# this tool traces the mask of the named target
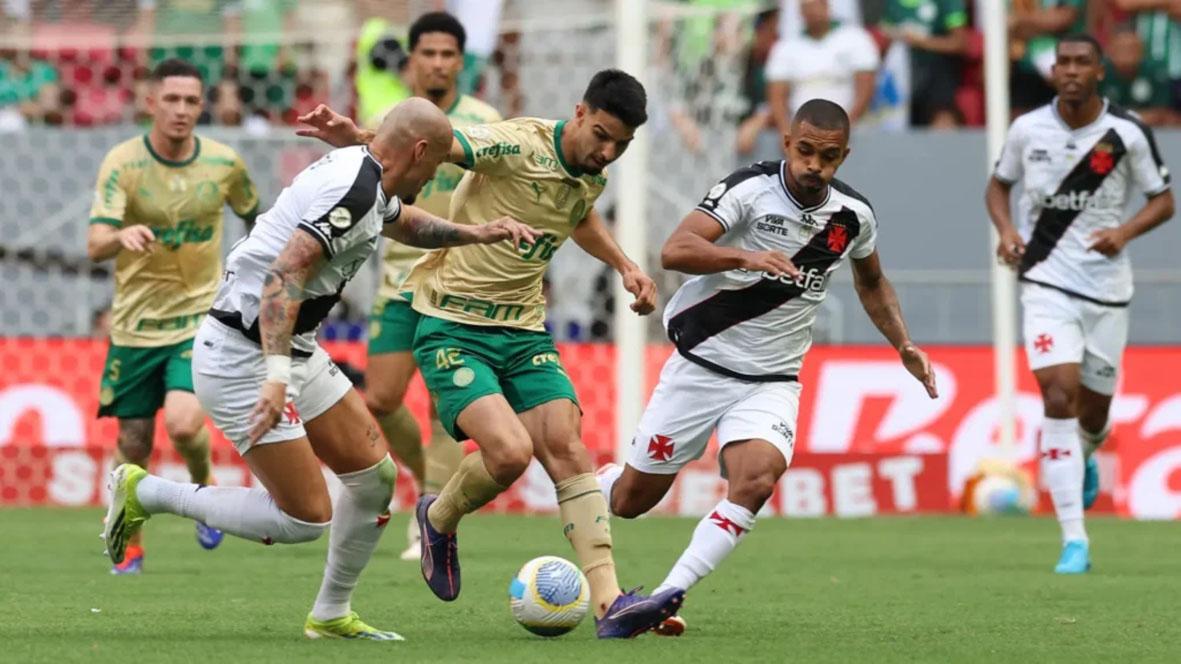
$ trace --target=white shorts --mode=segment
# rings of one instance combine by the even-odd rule
[[[766,440],[776,447],[789,465],[793,454],[796,424],[801,386],[798,382],[751,382],[724,376],[693,363],[674,351],[662,370],[660,379],[642,417],[633,440],[628,464],[641,472],[657,474],[675,474],[686,464],[703,456],[713,432],[717,431],[720,448],[732,442],[750,439]],[[722,477],[726,477],[726,468],[721,464]]]
[[[207,315],[198,331],[193,346],[193,377],[195,394],[216,425],[244,456],[249,449],[248,432],[250,427],[249,416],[257,402],[261,386],[265,379],[266,369],[261,347],[237,331]],[[321,347],[317,347],[311,358],[293,358],[291,383],[287,388],[287,408],[276,426],[266,433],[257,444],[275,443],[296,439],[307,435],[302,422],[318,417],[342,399],[353,386]]]
[[[1081,384],[1094,392],[1109,395],[1114,394],[1123,352],[1127,342],[1129,318],[1128,308],[1101,305],[1067,295],[1059,291],[1034,284],[1024,284],[1022,290],[1024,344],[1030,367],[1035,370],[1062,364],[1081,364]]]

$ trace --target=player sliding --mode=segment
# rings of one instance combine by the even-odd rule
[[[676,292],[665,309],[665,324],[676,351],[667,361],[633,439],[630,461],[622,468],[613,464],[599,470],[598,479],[613,514],[631,519],[649,511],[665,496],[681,467],[702,456],[714,431],[719,438],[721,475],[728,480],[727,494],[696,527],[689,545],[656,592],[686,591],[716,568],[755,525],[755,516],[770,496],[792,459],[800,390],[797,374],[810,344],[815,312],[825,297],[830,274],[851,257],[857,293],[871,320],[899,354],[904,367],[936,398],[935,378],[926,354],[910,340],[893,287],[883,273],[875,246],[877,222],[869,201],[834,176],[848,154],[849,118],[834,102],[816,99],[806,102],[794,115],[790,134],[784,137],[788,160],[758,163],[736,171],[714,186],[666,242],[662,251],[662,267],[695,275]],[[679,634],[685,626],[679,617],[662,624],[659,633]]]
[[[430,444],[424,449],[418,422],[402,402],[417,367],[412,352],[413,340],[419,317],[410,304],[410,293],[402,286],[407,274],[426,250],[387,240],[383,263],[383,277],[370,319],[365,389],[366,402],[386,437],[394,456],[412,472],[420,493],[438,493],[454,473],[463,457],[463,448],[452,441],[432,411]],[[458,92],[457,80],[463,66],[466,31],[456,18],[444,12],[434,12],[422,15],[411,25],[408,38],[409,54],[408,66],[414,95],[429,99],[446,112],[453,127],[499,121],[501,117],[493,108],[474,98]],[[413,202],[417,207],[444,218],[448,216],[451,198],[464,173],[458,166],[445,162]],[[401,556],[403,560],[420,560],[419,527],[412,518],[409,522],[408,546]]]
[[[1015,119],[986,193],[987,210],[1000,236],[998,259],[1016,269],[1022,282],[1023,330],[1027,356],[1043,397],[1044,419],[1040,439],[1041,471],[1061,527],[1063,546],[1054,572],[1077,575],[1090,569],[1089,544],[1082,513],[1098,497],[1098,467],[1092,455],[1110,433],[1109,411],[1128,332],[1128,307],[1133,291],[1130,260],[1123,250],[1127,243],[1168,220],[1175,212],[1168,171],[1159,154],[1152,131],[1135,115],[1106,101],[1097,91],[1105,70],[1100,45],[1090,35],[1067,36],[1058,41],[1052,75],[1058,95],[1051,103]],[[1127,222],[1122,221],[1134,188],[1146,194],[1149,200]],[[1021,231],[1014,225],[1010,211],[1010,188],[1020,180],[1025,193],[1017,203]]]
[[[126,141],[109,150],[100,168],[90,220],[87,254],[95,261],[115,260],[116,285],[112,313],[111,342],[101,382],[99,415],[119,418],[117,460],[147,468],[153,444],[156,413],[162,409],[167,435],[186,464],[193,482],[212,483],[209,434],[204,425],[205,416],[193,392],[191,365],[193,337],[214,296],[220,275],[223,210],[227,204],[250,225],[260,203],[241,158],[229,147],[193,133],[203,107],[204,85],[197,67],[173,58],[160,63],[151,74],[148,101],[154,122],[147,134]],[[126,558],[110,570],[116,574],[139,574],[145,561],[140,533],[129,545]],[[197,522],[197,542],[211,550],[221,542],[221,532]]]
[[[342,288],[376,249],[379,234],[416,246],[443,247],[475,242],[507,244],[535,240],[539,235],[517,222],[503,218],[480,226],[458,226],[401,203],[398,198],[415,196],[447,154],[452,138],[446,116],[429,101],[413,98],[392,109],[368,146],[337,149],[302,171],[228,258],[225,276],[211,310],[197,334],[194,357],[194,382],[198,399],[237,448],[263,488],[217,487],[174,482],[146,474],[138,465],[122,464],[112,473],[112,497],[105,535],[111,559],[117,564],[124,558],[127,541],[151,515],[166,512],[199,520],[237,536],[268,544],[315,541],[331,521],[329,551],[323,582],[304,629],[306,637],[400,640],[398,634],[369,627],[350,609],[351,594],[384,529],[396,473],[379,430],[356,391],[315,341],[315,331],[338,299]],[[321,461],[337,475],[344,487],[334,508],[321,472]]]
[[[555,484],[563,528],[589,581],[599,638],[628,638],[646,631],[677,611],[683,591],[669,588],[649,597],[621,592],[615,572],[607,506],[594,478],[590,457],[580,438],[581,415],[576,395],[551,337],[544,330],[543,274],[556,249],[569,237],[588,253],[615,268],[636,299],[631,308],[642,315],[654,310],[655,285],[616,245],[593,206],[606,185],[604,168],[622,154],[646,118],[646,92],[636,79],[616,69],[595,74],[569,122],[526,118],[457,129],[450,160],[471,170],[455,192],[451,209],[456,223],[478,225],[508,213],[546,232],[539,240],[516,249],[506,245],[452,249],[435,253],[420,261],[410,276],[414,309],[422,315],[414,341],[414,356],[436,401],[441,422],[457,440],[474,439],[481,451],[467,456],[438,496],[424,496],[418,503],[417,518],[423,533],[422,574],[439,598],[454,601],[461,589],[456,531],[462,518],[494,499],[519,478],[535,455]],[[322,107],[304,119],[319,130],[305,133],[338,143],[362,139],[350,121]]]

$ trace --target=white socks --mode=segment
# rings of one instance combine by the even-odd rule
[[[335,505],[330,531],[329,551],[323,581],[312,610],[312,618],[322,621],[338,618],[350,614],[350,598],[362,571],[367,564],[380,539],[389,516],[389,506],[398,469],[388,454],[381,462],[367,469],[337,476],[344,486]]]
[[[755,515],[745,508],[727,500],[722,500],[697,526],[688,547],[677,561],[665,580],[654,592],[660,592],[671,587],[686,591],[711,572],[732,552],[744,535],[752,529],[755,523]]]
[[[242,538],[266,543],[298,543],[317,539],[328,524],[309,523],[292,517],[281,510],[265,490],[258,488],[209,486],[175,482],[148,474],[139,483],[136,490],[137,499],[150,514],[165,512],[201,521],[207,525]]]
[[[344,487],[333,510],[328,558],[321,587],[312,610],[313,618],[328,621],[350,613],[350,598],[361,572],[368,562],[390,517],[388,511],[397,470],[388,454],[382,461],[367,469],[338,476]],[[174,482],[150,475],[139,481],[136,492],[138,500],[150,514],[165,512],[198,520],[236,536],[266,543],[294,543],[315,540],[329,524],[308,523],[294,518],[279,509],[270,495],[260,488],[207,486]]]
[[[1049,491],[1062,532],[1063,541],[1088,540],[1083,523],[1082,487],[1084,474],[1084,457],[1076,418],[1064,419],[1046,418],[1043,423],[1040,445],[1041,449],[1041,467],[1043,482]]]
[[[601,491],[607,503],[609,512],[611,504],[611,492],[614,485],[622,474],[624,470],[623,466],[611,463],[602,467],[597,471],[595,476]]]

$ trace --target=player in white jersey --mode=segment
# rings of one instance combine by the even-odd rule
[[[390,111],[371,144],[335,150],[300,173],[227,258],[225,275],[211,310],[198,331],[194,346],[194,389],[201,404],[236,447],[264,488],[215,487],[168,481],[127,463],[112,472],[112,498],[105,534],[111,560],[120,563],[128,540],[152,514],[167,512],[199,520],[233,535],[269,544],[316,540],[331,521],[329,552],[323,582],[303,632],[310,638],[401,639],[397,634],[368,627],[350,608],[351,594],[386,524],[396,470],[375,422],[351,384],[316,343],[315,332],[348,281],[373,252],[381,234],[415,246],[440,247],[480,242],[536,240],[537,234],[517,222],[503,218],[481,227],[456,225],[400,203],[399,197],[414,197],[449,152],[452,139],[446,116],[429,101],[412,98]],[[337,475],[343,487],[334,508],[321,472],[321,461]]]
[[[831,273],[850,257],[860,301],[878,329],[898,352],[905,367],[936,398],[935,380],[926,354],[911,342],[893,287],[882,272],[875,244],[877,221],[868,200],[833,176],[848,154],[849,118],[841,107],[827,100],[809,100],[798,110],[786,140],[787,161],[763,162],[738,170],[714,186],[663,246],[662,267],[696,275],[680,288],[666,307],[665,324],[676,351],[666,363],[632,442],[631,455],[625,467],[606,466],[597,473],[613,514],[631,519],[647,512],[665,496],[681,467],[702,456],[713,432],[719,436],[721,472],[728,481],[728,494],[698,525],[689,545],[656,593],[669,587],[686,590],[714,569],[754,525],[755,517],[792,461],[800,389],[797,374],[810,344],[816,309],[824,299]],[[675,617],[661,626],[665,633],[679,633],[684,623]]]
[[[1130,261],[1124,250],[1125,244],[1169,219],[1175,211],[1168,170],[1161,159],[1151,130],[1135,115],[1113,105],[1098,94],[1098,84],[1105,73],[1100,45],[1090,36],[1070,36],[1058,41],[1053,76],[1058,95],[1051,103],[1015,119],[986,193],[987,209],[1000,237],[998,259],[1016,269],[1022,282],[1023,330],[1027,356],[1043,397],[1044,418],[1040,440],[1041,471],[1061,526],[1063,545],[1056,573],[1085,573],[1090,567],[1089,546],[1082,511],[1096,499],[1100,482],[1092,454],[1110,432],[1108,414],[1128,333],[1128,307],[1133,291]],[[1125,223],[1122,215],[1135,189],[1147,195],[1148,202]],[[1024,191],[1016,203],[1020,227],[1012,223],[1010,192],[1018,182]]]

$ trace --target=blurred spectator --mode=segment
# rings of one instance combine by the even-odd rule
[[[119,122],[127,119],[129,103],[132,99],[130,83],[137,55],[134,49],[120,49],[118,43],[120,31],[128,26],[135,16],[135,0],[112,0],[108,3],[85,0],[60,0],[33,2],[30,26],[26,33],[33,57],[53,63],[62,90],[56,95],[60,108],[60,121],[73,125],[86,126]]]
[[[464,27],[467,37],[464,52],[464,68],[458,80],[459,89],[462,94],[474,95],[480,86],[484,70],[497,48],[500,38],[500,22],[504,0],[446,0],[439,9],[447,11],[456,17]]]
[[[704,153],[706,146],[717,142],[719,130],[723,132],[725,144],[730,144],[733,139],[732,133],[747,113],[747,105],[741,98],[741,92],[732,73],[740,68],[745,57],[744,49],[750,40],[749,31],[739,10],[751,7],[751,0],[682,0],[714,11],[682,19],[659,21],[656,27],[653,67],[672,82],[669,99],[651,100],[656,116],[666,112],[668,121],[689,153],[699,155]]]
[[[519,83],[521,31],[502,31],[501,24],[507,2],[503,0],[435,0],[434,9],[454,14],[466,28],[467,36],[464,57],[464,68],[458,80],[459,88],[461,93],[483,97],[486,90],[488,65],[494,63],[499,75],[499,108],[505,112],[505,117],[515,117],[522,114],[524,99]]]
[[[682,66],[697,66],[702,60],[722,54],[727,55],[736,54],[746,46],[746,27],[740,17],[743,10],[755,10],[765,3],[755,0],[680,0],[686,4],[703,9],[714,9],[716,13],[691,16],[678,21],[678,55]]]
[[[239,66],[241,71],[247,74],[264,75],[272,71],[287,71],[293,62],[287,46],[275,42],[275,36],[292,32],[294,28],[295,11],[297,4],[294,0],[242,0],[241,11],[241,27],[243,38]]]
[[[408,17],[404,7],[396,8],[375,0],[357,3],[363,20],[357,40],[355,54],[356,61],[354,77],[357,98],[356,117],[361,126],[377,126],[388,108],[411,96],[410,87],[401,77],[408,57],[405,47]]]
[[[1145,58],[1144,44],[1132,26],[1126,24],[1117,28],[1110,38],[1107,49],[1106,75],[1101,84],[1101,92],[1113,103],[1136,111],[1149,125],[1162,126],[1176,123],[1178,114],[1170,108],[1171,96],[1171,84],[1166,69]]]
[[[781,134],[788,133],[791,115],[807,100],[815,98],[828,99],[842,106],[849,114],[854,124],[865,113],[873,96],[876,71],[880,62],[877,46],[867,32],[858,25],[835,25],[831,22],[827,0],[802,0],[800,7],[806,32],[798,37],[781,37],[770,53],[766,66],[768,100],[775,123]]]
[[[292,109],[296,91],[296,69],[291,46],[275,37],[293,31],[297,3],[293,0],[242,0],[240,4],[240,26],[242,39],[236,74],[240,86],[238,92],[245,109],[253,117],[261,112],[273,121],[294,124],[296,115]],[[226,78],[234,78],[234,67],[227,67]]]
[[[1055,93],[1049,82],[1050,71],[1055,59],[1056,38],[1063,34],[1084,32],[1086,27],[1086,0],[1013,0],[1009,17],[1010,57],[1014,63],[1010,72],[1010,105],[1015,115],[1049,103]]]
[[[1123,18],[1132,24],[1142,43],[1146,67],[1155,72],[1160,72],[1171,81],[1170,107],[1181,112],[1181,0],[1113,0],[1114,10],[1124,14]]]
[[[44,122],[48,124],[60,124],[61,118],[59,78],[56,69],[48,63],[31,57],[28,51],[0,51],[0,107],[6,116],[4,125],[14,127],[21,126],[27,122]]]
[[[222,80],[226,65],[237,65],[234,48],[226,48],[241,32],[242,3],[235,0],[137,0],[139,12],[134,30],[142,37],[152,37],[156,43],[148,51],[147,68],[151,68],[165,59],[176,57],[192,63],[198,68],[207,83]]]
[[[781,40],[802,35],[805,31],[806,20],[803,15],[802,5],[805,0],[779,0],[779,32]],[[833,20],[842,24],[863,26],[861,0],[830,0],[830,14]]]
[[[244,120],[244,110],[237,82],[229,78],[222,78],[209,92],[211,107],[210,114],[213,123],[226,126],[240,126]]]
[[[887,0],[881,29],[888,38],[905,43],[909,48],[909,107],[909,125],[918,127],[951,128],[959,124],[955,97],[960,81],[961,56],[966,50],[968,20],[964,0]]]
[[[772,9],[758,13],[754,20],[753,38],[744,63],[741,93],[745,107],[736,140],[736,151],[742,161],[774,160],[782,157],[782,142],[780,134],[775,129],[775,124],[767,102],[766,64],[771,50],[778,39],[778,10]]]
[[[6,33],[16,35],[26,30],[32,16],[31,0],[0,0],[0,36]]]

